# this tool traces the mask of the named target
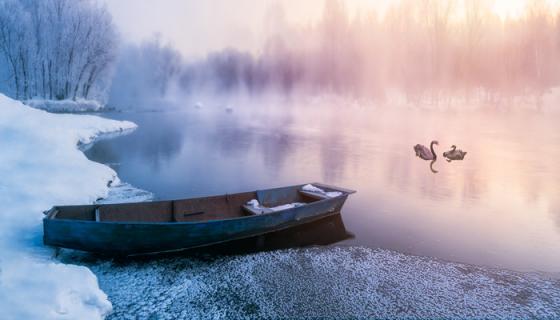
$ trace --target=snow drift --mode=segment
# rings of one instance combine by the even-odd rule
[[[54,205],[89,203],[106,196],[109,190],[109,181],[117,182],[116,173],[108,167],[92,162],[78,149],[78,145],[90,143],[101,134],[135,129],[136,125],[130,122],[113,121],[93,116],[62,114],[53,114],[31,108],[0,94],[0,201],[3,205],[0,215],[0,292],[0,307],[3,319],[94,319],[102,317],[111,311],[112,307],[105,294],[99,288],[95,275],[88,268],[57,263],[52,259],[53,251],[42,245],[42,211]]]

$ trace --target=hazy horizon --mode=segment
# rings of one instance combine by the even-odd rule
[[[287,24],[291,26],[300,26],[314,23],[321,18],[327,0],[308,0],[303,2],[295,0],[263,0],[255,2],[250,0],[229,1],[225,0],[192,1],[188,0],[164,0],[157,3],[146,1],[139,2],[134,0],[102,0],[107,6],[124,41],[131,43],[140,43],[150,39],[157,35],[166,43],[175,47],[185,56],[191,58],[199,58],[209,53],[227,48],[232,48],[256,54],[260,53],[267,38],[265,26],[269,11],[281,7],[284,11]],[[518,19],[525,13],[526,6],[532,2],[528,0],[476,0],[476,4],[490,6],[493,13],[503,19]],[[374,13],[381,14],[388,8],[404,1],[397,0],[340,0],[347,8],[350,16],[366,16]],[[560,0],[538,0],[555,9],[560,8]],[[456,6],[464,6],[463,1],[456,1]],[[428,4],[432,0],[426,0]]]

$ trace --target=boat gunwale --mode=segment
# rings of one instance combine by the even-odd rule
[[[83,205],[68,205],[54,206],[45,212],[44,221],[54,221],[78,223],[93,223],[103,225],[151,225],[164,226],[171,225],[175,226],[200,224],[217,223],[235,220],[240,220],[261,217],[269,217],[275,214],[283,213],[300,208],[307,207],[316,204],[322,203],[343,197],[347,197],[357,191],[317,182],[307,183],[324,188],[335,190],[342,193],[342,194],[335,197],[325,198],[306,203],[302,206],[280,210],[259,215],[249,215],[231,218],[210,220],[174,222],[174,221],[159,222],[141,221],[103,221],[71,219],[60,219],[56,218],[56,213],[60,212],[59,208],[78,206]],[[91,204],[83,206],[100,207],[107,205],[130,205],[146,203],[152,203],[171,202],[187,200],[196,200],[209,198],[247,193],[253,193],[257,194],[261,191],[272,191],[277,189],[292,188],[301,188],[308,184],[296,184],[290,186],[239,192],[189,198],[161,200],[145,202],[115,203],[99,204]]]

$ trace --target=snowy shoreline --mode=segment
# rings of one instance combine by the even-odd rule
[[[111,312],[112,306],[106,295],[99,287],[96,276],[86,267],[61,263],[53,258],[53,250],[42,245],[42,211],[55,205],[91,203],[110,194],[109,182],[118,183],[118,178],[114,170],[106,166],[89,160],[80,149],[106,134],[122,134],[135,129],[136,125],[130,122],[111,120],[89,115],[55,114],[32,108],[0,94],[0,149],[4,151],[0,155],[0,201],[7,207],[0,214],[2,221],[0,225],[0,308],[3,319],[101,319]]]

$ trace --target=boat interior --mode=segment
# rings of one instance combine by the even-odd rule
[[[175,200],[135,203],[114,204],[71,206],[56,206],[47,212],[47,219],[79,220],[103,222],[143,222],[154,223],[189,222],[230,219],[259,214],[246,203],[256,198],[262,206],[271,207],[293,203],[309,203],[325,199],[326,196],[301,190],[301,186],[294,186],[267,190],[180,200]]]

